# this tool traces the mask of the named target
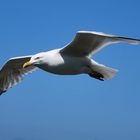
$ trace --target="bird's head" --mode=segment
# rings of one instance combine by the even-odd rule
[[[23,68],[27,68],[27,67],[31,66],[35,65],[34,66],[39,64],[42,63],[43,59],[44,61],[44,53],[39,53],[34,55],[33,55],[30,60],[30,61],[27,62],[23,64]]]

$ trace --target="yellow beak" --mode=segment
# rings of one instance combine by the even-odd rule
[[[29,62],[24,63],[23,68],[26,68],[32,65],[32,62],[27,61]]]

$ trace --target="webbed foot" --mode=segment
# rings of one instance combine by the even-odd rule
[[[93,78],[97,79],[101,81],[104,81],[104,76],[103,75],[99,73],[94,71],[95,72],[93,72],[89,74],[88,75]]]

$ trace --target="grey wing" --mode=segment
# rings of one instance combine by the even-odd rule
[[[67,54],[75,56],[90,56],[96,53],[102,49],[104,47],[111,44],[123,42],[132,43],[130,44],[140,43],[140,40],[136,39],[121,37],[120,37],[113,35],[106,34],[98,32],[82,31],[78,31],[73,41],[67,45],[65,46],[67,47],[62,48],[61,51],[62,54]]]
[[[6,62],[2,69],[0,71],[0,95],[6,91],[10,88],[22,81],[24,75],[30,73],[36,69],[36,67],[32,66],[25,68],[23,68],[23,64],[28,61],[30,60],[31,56],[24,56],[22,57],[18,57],[12,58]]]

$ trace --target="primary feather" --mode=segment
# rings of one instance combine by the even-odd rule
[[[31,56],[26,56],[22,57],[18,57],[12,58],[6,62],[6,63],[0,71],[0,96],[3,92],[7,91],[10,88],[22,81],[24,75],[29,73],[36,69],[34,66],[30,67],[24,69],[23,67],[23,63],[24,63],[30,60]]]

